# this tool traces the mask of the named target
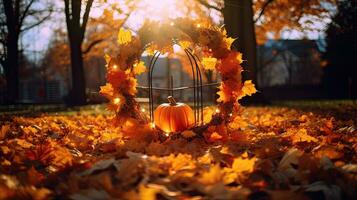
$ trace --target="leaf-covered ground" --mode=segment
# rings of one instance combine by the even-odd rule
[[[226,127],[216,127],[208,137],[196,135],[192,132],[186,132],[169,137],[163,136],[142,136],[143,132],[132,127],[128,131],[114,126],[111,120],[111,115],[93,112],[80,112],[68,114],[47,114],[31,116],[1,115],[0,120],[0,199],[73,199],[77,200],[94,199],[252,199],[357,199],[357,156],[356,103],[327,110],[314,106],[315,109],[305,108],[301,110],[290,107],[246,107],[242,114]],[[132,133],[136,138],[129,138]]]

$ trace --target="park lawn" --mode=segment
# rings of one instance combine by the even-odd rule
[[[106,111],[103,105],[89,106],[67,110],[58,109],[23,112],[4,112],[0,117],[0,199],[23,199],[27,198],[38,199],[84,199],[88,198],[107,199],[113,198],[130,199],[256,199],[264,198],[281,199],[357,199],[357,132],[356,127],[357,105],[355,101],[319,102],[280,102],[271,106],[244,107],[241,115],[225,126],[215,126],[208,137],[204,132],[201,136],[188,131],[169,136],[145,134],[145,130],[123,128],[112,122],[113,115]]]

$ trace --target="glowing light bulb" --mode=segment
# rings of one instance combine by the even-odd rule
[[[143,108],[142,107],[141,112],[146,112],[146,110],[147,109]]]
[[[233,114],[231,113],[229,114],[230,118]]]
[[[215,112],[218,113],[222,112],[219,110],[221,109],[216,108]]]
[[[155,124],[154,123],[150,123],[150,127],[153,128],[155,128]]]
[[[168,132],[164,132],[164,134],[167,138],[168,137],[170,133]]]
[[[116,70],[118,69],[118,66],[117,65],[113,65],[113,69]]]
[[[119,104],[121,100],[119,99],[121,98],[116,97],[118,98],[114,98],[113,103],[115,104]]]
[[[198,29],[199,28],[201,27],[201,24],[198,24],[196,25]]]
[[[172,23],[171,21],[170,26],[174,26],[175,25],[173,21]]]

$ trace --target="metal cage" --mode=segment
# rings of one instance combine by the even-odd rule
[[[184,90],[193,88],[193,98],[194,96],[193,106],[195,126],[203,125],[203,88],[202,75],[201,70],[199,66],[199,60],[197,56],[189,49],[184,49],[185,52],[189,60],[191,66],[192,72],[192,86],[185,87],[173,88],[173,82],[171,77],[171,88],[159,88],[153,87],[153,82],[152,78],[156,62],[161,54],[160,52],[155,52],[149,63],[148,80],[148,87],[140,87],[144,89],[148,89],[149,97],[149,106],[150,122],[154,123],[154,101],[153,90],[160,90],[169,91],[172,96],[174,91]]]

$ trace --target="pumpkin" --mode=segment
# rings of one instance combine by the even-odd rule
[[[178,132],[186,130],[191,127],[194,123],[194,115],[193,111],[190,106],[187,105],[183,103],[176,102],[174,98],[170,96],[166,99],[168,99],[169,103],[165,103],[158,106],[156,110],[154,112],[154,123],[156,127],[167,133],[172,132]]]

